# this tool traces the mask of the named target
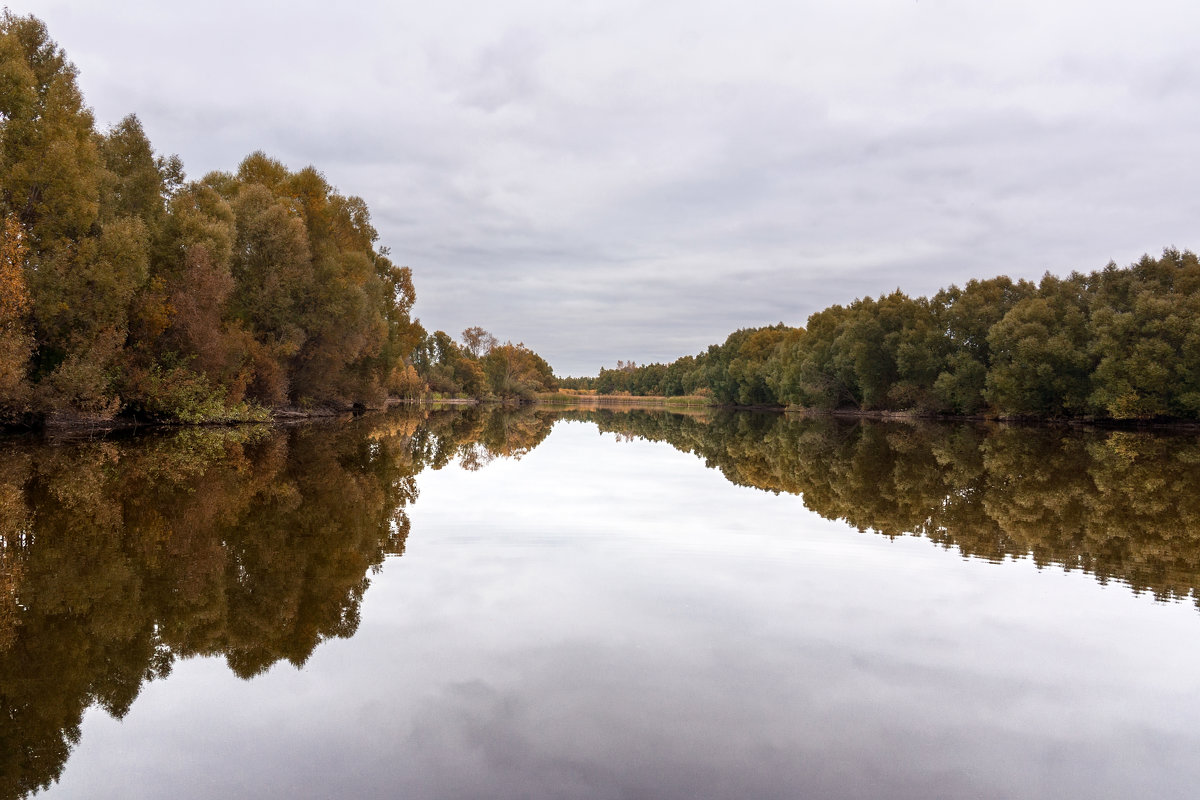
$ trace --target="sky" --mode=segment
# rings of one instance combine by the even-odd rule
[[[201,3],[76,0],[8,4],[14,13],[39,16],[79,70],[80,85],[102,128],[135,112],[158,152],[180,155],[190,178],[235,167],[257,149],[297,169],[313,164],[344,194],[362,196],[394,261],[412,267],[422,324],[454,334],[473,324],[536,350],[562,375],[590,375],[620,359],[644,363],[697,353],[737,329],[781,322],[801,326],[815,310],[900,289],[913,296],[997,274],[1029,278],[1123,265],[1166,248],[1200,249],[1200,160],[1194,148],[1200,121],[1200,62],[1194,52],[1200,5],[1188,0],[1004,0],[896,0],[755,2],[444,0],[438,3],[211,0]]]

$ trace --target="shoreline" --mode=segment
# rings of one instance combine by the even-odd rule
[[[55,436],[85,435],[174,429],[258,425],[289,425],[381,412],[401,406],[427,407],[448,406],[514,406],[527,405],[565,409],[591,407],[693,411],[706,409],[781,414],[802,417],[825,417],[879,421],[989,424],[993,425],[1151,432],[1200,432],[1200,421],[1177,419],[1148,420],[1087,418],[1043,418],[991,415],[955,415],[893,410],[821,409],[759,405],[722,404],[691,397],[684,399],[660,396],[604,395],[541,395],[531,401],[485,400],[474,398],[388,398],[384,404],[376,406],[326,406],[309,408],[285,407],[271,409],[265,419],[217,419],[200,422],[152,421],[118,417],[106,419],[84,414],[55,413],[40,419],[28,418],[23,422],[0,425],[0,436],[45,433]]]
[[[1177,419],[1112,419],[1089,417],[1067,418],[1044,418],[1010,415],[954,415],[904,411],[839,409],[827,410],[789,407],[776,407],[772,410],[799,416],[818,416],[903,422],[908,421],[918,421],[960,423],[984,423],[1019,426],[1078,428],[1095,428],[1111,430],[1163,430],[1200,431],[1200,421]],[[749,407],[725,406],[734,409],[749,409]]]
[[[990,415],[986,414],[960,415],[910,411],[841,409],[819,409],[789,406],[765,405],[743,405],[712,402],[670,402],[676,398],[658,395],[646,396],[622,395],[576,395],[556,394],[539,396],[534,403],[550,407],[573,407],[587,405],[614,406],[639,406],[668,409],[675,408],[704,408],[786,414],[790,415],[904,422],[926,421],[930,422],[998,424],[1002,425],[1077,428],[1095,428],[1108,430],[1183,431],[1200,431],[1200,421],[1183,419],[1114,419],[1090,417],[1062,418],[1045,418],[1011,415]]]
[[[150,420],[119,416],[108,418],[79,413],[57,412],[38,418],[31,415],[20,422],[0,424],[0,435],[18,435],[24,433],[49,433],[53,435],[98,434],[144,430],[159,430],[193,428],[230,427],[253,425],[287,425],[310,421],[323,420],[381,412],[400,406],[477,405],[482,402],[473,398],[433,399],[410,399],[393,397],[378,406],[323,406],[308,408],[287,406],[270,409],[264,419],[234,418],[221,418],[196,422]]]

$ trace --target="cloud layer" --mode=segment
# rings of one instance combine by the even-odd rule
[[[448,2],[440,4],[213,2],[180,7],[130,1],[120,13],[84,0],[12,9],[40,16],[80,69],[80,85],[102,124],[137,112],[156,147],[182,156],[191,176],[230,168],[258,148],[297,168],[314,163],[340,190],[366,198],[385,245],[414,271],[423,323],[455,333],[474,323],[535,348],[562,374],[590,374],[618,359],[669,360],[720,340],[735,328],[783,321],[797,325],[825,305],[902,288],[913,295],[999,272],[1022,278],[1126,262],[1165,246],[1200,247],[1193,133],[1200,119],[1200,69],[1192,52],[1200,7],[1183,1],[968,4],[934,0],[833,3]]]

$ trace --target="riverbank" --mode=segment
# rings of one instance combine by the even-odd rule
[[[335,418],[374,411],[380,411],[410,402],[421,403],[431,401],[410,401],[400,398],[389,398],[383,405],[369,406],[345,404],[309,406],[283,406],[270,409],[250,408],[246,414],[224,416],[216,415],[194,420],[164,420],[127,415],[109,416],[60,411],[42,415],[28,415],[17,421],[0,426],[0,430],[7,432],[22,432],[45,431],[57,433],[102,433],[150,428],[211,427],[263,424],[285,424],[308,420]],[[474,403],[472,400],[439,401],[439,403]]]
[[[789,407],[776,409],[789,415],[819,417],[830,417],[892,421],[968,422],[1079,428],[1096,428],[1116,430],[1161,430],[1200,431],[1200,422],[1192,420],[1164,418],[1150,419],[1119,419],[1092,417],[1058,418],[1044,418],[1015,415],[955,415],[902,411],[842,409],[828,410]]]
[[[535,404],[554,406],[577,406],[586,405],[609,406],[653,406],[668,407],[709,408],[715,406],[710,397],[699,395],[675,396],[670,397],[661,395],[645,396],[622,394],[579,394],[563,392],[538,393],[534,400]]]
[[[697,395],[668,397],[659,395],[598,394],[554,392],[537,394],[532,400],[460,398],[388,398],[384,404],[376,406],[349,405],[293,406],[280,407],[241,417],[212,418],[196,421],[170,421],[57,412],[40,418],[30,416],[19,422],[0,426],[0,432],[13,433],[44,431],[56,435],[85,435],[151,429],[194,427],[226,427],[261,424],[284,425],[377,412],[400,406],[428,407],[451,406],[497,406],[534,405],[555,408],[663,409],[684,411],[721,410],[777,413],[800,417],[825,417],[904,422],[984,423],[992,424],[1120,430],[1200,432],[1200,421],[1173,419],[1040,418],[1009,415],[954,415],[892,410],[820,409],[756,405],[752,406],[715,403],[709,396]]]

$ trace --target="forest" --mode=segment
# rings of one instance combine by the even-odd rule
[[[666,364],[621,363],[591,379],[562,379],[563,386],[606,394],[667,395],[708,394],[716,404],[743,406],[785,406],[823,410],[892,411],[935,415],[1133,420],[1200,419],[1200,261],[1193,252],[1168,249],[1158,259],[1148,256],[1123,269],[1112,263],[1099,271],[1059,278],[1047,274],[1039,283],[1000,277],[945,288],[930,298],[912,298],[901,292],[830,307],[810,316],[804,328],[779,325],[734,331],[722,344]]]
[[[181,423],[265,419],[272,409],[344,409],[379,406],[389,397],[417,398],[434,391],[470,396],[525,397],[554,385],[550,366],[523,344],[502,343],[481,329],[460,345],[441,332],[429,333],[410,315],[416,297],[410,268],[393,264],[360,197],[342,195],[313,166],[294,171],[259,151],[251,154],[232,172],[214,172],[188,182],[179,157],[157,154],[134,114],[101,132],[77,85],[77,71],[40,20],[2,12],[0,29],[0,423],[108,422],[118,417]]]

